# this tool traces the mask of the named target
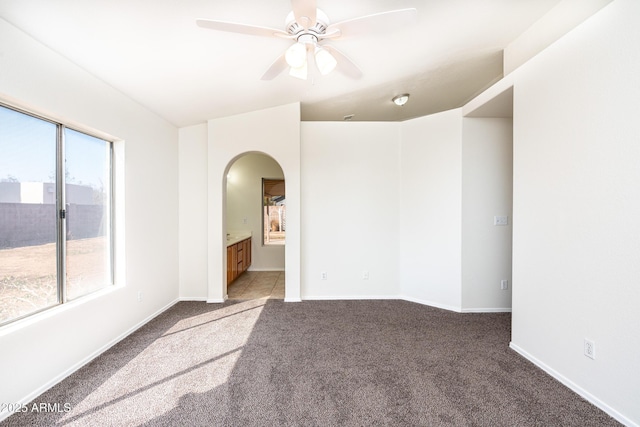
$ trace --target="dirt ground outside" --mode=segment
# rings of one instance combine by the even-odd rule
[[[56,247],[54,243],[40,245],[0,250],[0,323],[58,304],[56,270]],[[86,239],[72,240],[67,242],[67,299],[73,299],[103,287],[111,282],[109,263],[110,251],[104,236]]]

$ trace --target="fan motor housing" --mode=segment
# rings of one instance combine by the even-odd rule
[[[301,36],[310,35],[315,37],[317,42],[318,36],[325,34],[328,26],[329,26],[329,20],[326,14],[319,9],[316,9],[316,24],[312,27],[306,30],[300,25],[296,21],[293,10],[288,14],[285,23],[285,30],[290,34],[296,38],[296,40],[305,41],[300,39],[301,37],[304,39],[308,37],[303,37]]]

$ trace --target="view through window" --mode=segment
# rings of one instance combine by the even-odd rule
[[[112,143],[68,128],[60,124],[5,107],[0,106],[0,324],[8,322],[84,295],[113,284],[113,276],[111,219],[112,201]]]
[[[264,245],[281,245],[285,244],[286,223],[286,214],[285,181],[282,179],[270,179],[262,178],[263,188],[262,194],[263,198],[263,241]]]

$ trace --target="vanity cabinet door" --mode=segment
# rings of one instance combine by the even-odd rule
[[[232,246],[232,281],[234,280],[238,277],[239,273],[238,268],[238,259],[237,244],[236,244]]]
[[[237,275],[239,276],[245,270],[244,265],[244,258],[243,254],[244,250],[244,241],[243,241],[236,244],[237,258]]]
[[[238,274],[237,257],[237,244],[227,247],[227,285],[237,278]]]
[[[244,268],[243,271],[247,270],[251,264],[251,239],[247,239],[242,242],[243,248],[243,264]]]
[[[242,273],[248,269],[251,264],[251,238],[249,238],[227,247],[227,286],[231,283]]]
[[[233,279],[232,274],[233,269],[232,266],[232,259],[233,245],[227,247],[227,286],[231,283]]]

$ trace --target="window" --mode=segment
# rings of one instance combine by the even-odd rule
[[[9,108],[0,106],[0,324],[4,324],[56,305],[62,304],[113,284],[112,191],[112,142],[68,128],[64,125]]]
[[[285,243],[286,217],[285,181],[281,179],[269,179],[263,178],[262,182],[263,192],[262,190],[263,202],[263,241],[264,245],[282,245]]]

